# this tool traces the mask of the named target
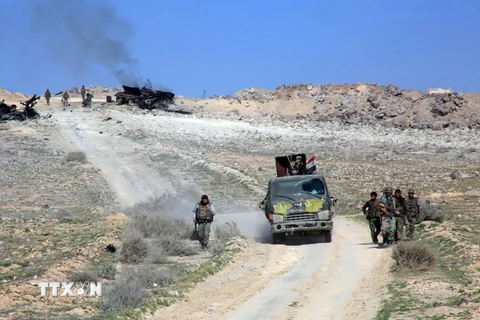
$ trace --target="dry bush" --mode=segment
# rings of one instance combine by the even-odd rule
[[[93,271],[89,270],[84,270],[79,272],[73,273],[70,277],[70,281],[75,282],[84,282],[82,283],[89,282],[95,282],[99,281],[99,277],[97,273]]]
[[[147,255],[148,251],[148,247],[147,243],[141,234],[128,229],[122,236],[122,247],[120,253],[120,261],[128,263],[137,263],[142,262]]]
[[[422,242],[400,242],[394,249],[392,255],[393,259],[396,261],[396,265],[399,270],[417,271],[421,271],[431,269],[436,265],[437,261],[437,255],[435,251],[430,247],[426,244]]]
[[[181,238],[172,236],[163,236],[155,239],[155,244],[164,249],[167,254],[171,256],[186,256],[195,255],[197,252],[196,248],[192,246],[189,242]]]
[[[432,221],[442,223],[445,219],[444,214],[438,204],[433,204],[427,201],[423,201],[419,200],[418,202],[420,209],[420,214],[418,215],[417,222],[418,223],[422,221]]]
[[[214,227],[214,232],[217,239],[222,240],[227,240],[231,239],[240,235],[240,232],[235,222],[228,222]]]
[[[144,284],[135,279],[136,274],[128,271],[130,270],[125,270],[121,275],[121,277],[113,283],[105,285],[102,295],[103,304],[106,309],[113,310],[117,310],[129,307],[136,307],[148,293]]]
[[[211,244],[210,243],[209,248],[210,250],[214,256],[220,256],[224,254],[225,253],[226,245],[225,243],[219,242],[215,242]]]
[[[134,215],[132,223],[132,228],[142,233],[144,237],[151,238],[158,238],[171,236],[183,239],[188,239],[193,229],[193,227],[184,220],[174,219],[167,216],[162,216],[158,213],[143,213]]]
[[[74,151],[76,152],[71,152],[67,153],[64,157],[64,161],[67,162],[73,162],[73,161],[82,163],[86,162],[86,156],[84,152],[80,151]]]
[[[163,264],[168,262],[168,256],[165,250],[160,246],[156,244],[151,244],[149,246],[147,258],[145,260],[146,263],[153,264]]]
[[[116,266],[112,263],[108,263],[110,262],[107,263],[102,265],[97,269],[97,273],[100,277],[105,279],[114,280],[117,272]]]

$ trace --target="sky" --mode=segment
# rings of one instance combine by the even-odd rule
[[[11,91],[42,95],[46,88],[54,92],[80,85],[116,86],[127,84],[144,85],[148,78],[156,89],[173,91],[177,95],[195,97],[230,94],[249,87],[273,89],[284,84],[310,83],[321,84],[366,82],[387,85],[391,83],[405,89],[451,88],[459,92],[480,92],[480,1],[476,0],[259,0],[174,0],[167,1],[159,0],[0,0],[0,87]]]

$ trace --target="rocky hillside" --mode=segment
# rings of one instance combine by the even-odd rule
[[[429,128],[437,130],[444,128],[480,128],[480,95],[475,93],[463,94],[454,92],[433,94],[411,90],[403,90],[393,85],[384,86],[376,84],[365,84],[361,83],[352,85],[285,85],[273,90],[255,89],[251,88],[240,91],[230,96],[215,97],[216,101],[225,100],[230,100],[228,104],[240,113],[246,112],[250,109],[255,113],[267,113],[323,121],[338,122],[348,124],[376,124],[393,127],[425,129]]]

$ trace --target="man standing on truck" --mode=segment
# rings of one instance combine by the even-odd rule
[[[363,213],[366,217],[369,223],[371,234],[372,241],[374,244],[378,244],[378,236],[381,231],[380,210],[379,206],[380,202],[377,198],[377,192],[371,192],[370,196],[370,200],[366,202],[362,208]]]
[[[202,195],[200,202],[196,204],[193,210],[193,219],[194,223],[198,225],[198,235],[199,241],[203,250],[208,249],[209,236],[210,232],[211,224],[216,213],[213,204],[211,204],[207,195]]]

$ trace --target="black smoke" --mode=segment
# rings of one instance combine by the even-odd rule
[[[31,32],[43,42],[43,47],[58,67],[69,73],[86,75],[93,72],[100,67],[109,70],[121,84],[140,86],[142,79],[138,73],[138,61],[133,57],[128,45],[134,33],[134,28],[129,21],[118,16],[113,4],[105,0],[31,0],[30,8],[32,16],[29,20],[31,25]]]

